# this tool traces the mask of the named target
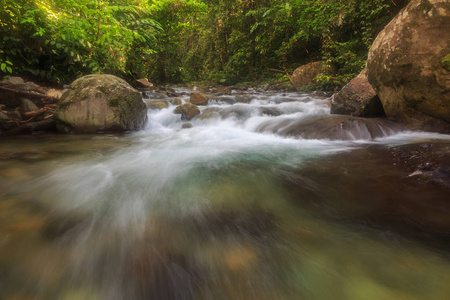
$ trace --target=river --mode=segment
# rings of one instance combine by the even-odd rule
[[[128,134],[19,136],[0,139],[0,299],[118,300],[123,299],[310,299],[333,300],[428,299],[450,299],[450,260],[448,244],[450,217],[447,206],[448,188],[427,183],[417,185],[408,181],[403,171],[386,157],[386,149],[404,145],[450,145],[450,135],[384,129],[390,134],[375,139],[356,137],[344,140],[314,139],[279,135],[280,128],[300,119],[329,115],[329,100],[310,94],[249,91],[218,97],[202,110],[202,116],[192,119],[193,128],[183,129],[180,116],[173,113],[175,106],[148,112],[149,121],[144,131]]]

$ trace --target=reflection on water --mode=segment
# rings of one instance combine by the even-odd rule
[[[327,102],[304,95],[252,94],[246,104],[231,105],[220,101],[203,109],[217,112],[208,118],[192,120],[194,128],[181,130],[179,115],[172,114],[174,107],[149,112],[150,121],[146,131],[128,135],[106,135],[19,137],[0,140],[0,299],[314,299],[448,299],[450,295],[448,268],[450,264],[446,247],[436,247],[448,228],[448,219],[442,211],[448,189],[431,185],[417,186],[405,180],[404,171],[394,168],[383,152],[387,145],[397,145],[434,139],[446,145],[448,136],[419,133],[404,133],[372,141],[305,140],[260,133],[256,130],[260,124],[277,119],[281,122],[327,113]],[[431,227],[416,239],[411,232]],[[426,199],[428,205],[419,202]]]

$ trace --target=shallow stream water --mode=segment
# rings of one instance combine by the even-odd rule
[[[433,185],[417,186],[405,183],[404,174],[383,157],[383,149],[399,145],[429,143],[450,145],[450,136],[427,133],[385,130],[391,135],[375,139],[343,140],[307,139],[277,135],[278,129],[300,119],[329,114],[329,100],[306,94],[250,91],[219,97],[202,109],[202,115],[192,120],[193,128],[181,129],[183,123],[171,104],[167,109],[148,111],[149,121],[144,131],[128,134],[31,136],[0,139],[0,299],[118,300],[123,299],[368,299],[450,299],[450,260],[448,244],[450,216],[445,205],[449,189]],[[428,213],[424,221],[418,217]]]

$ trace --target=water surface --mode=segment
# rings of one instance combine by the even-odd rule
[[[384,150],[398,145],[427,143],[450,144],[450,136],[413,132],[398,132],[384,138],[351,140],[307,139],[279,136],[276,131],[263,131],[260,126],[288,126],[291,122],[329,114],[329,100],[305,94],[250,93],[218,97],[202,110],[202,116],[191,121],[193,128],[183,129],[179,115],[173,114],[174,106],[158,111],[149,111],[149,122],[145,130],[134,134],[106,135],[15,137],[0,140],[0,299],[319,299],[450,299],[450,265],[446,238],[450,222],[445,202],[449,189],[433,184],[416,185],[405,179],[405,174],[384,157]]]

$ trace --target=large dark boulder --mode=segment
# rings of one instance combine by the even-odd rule
[[[364,117],[380,117],[385,116],[384,110],[379,98],[368,81],[365,70],[363,70],[357,77],[353,79],[338,92],[332,96],[330,113],[335,114],[340,114]]]
[[[448,65],[450,50],[450,2],[446,0],[412,0],[380,33],[375,40],[370,50],[367,62],[367,74],[369,81],[377,93],[382,103],[387,116],[397,119],[407,125],[410,129],[414,129],[444,132],[450,132],[450,73]]]
[[[88,75],[75,80],[63,94],[57,106],[57,118],[64,124],[69,126],[71,131],[78,133],[119,132],[142,129],[147,121],[147,108],[143,101],[140,93],[123,80],[113,75]]]

